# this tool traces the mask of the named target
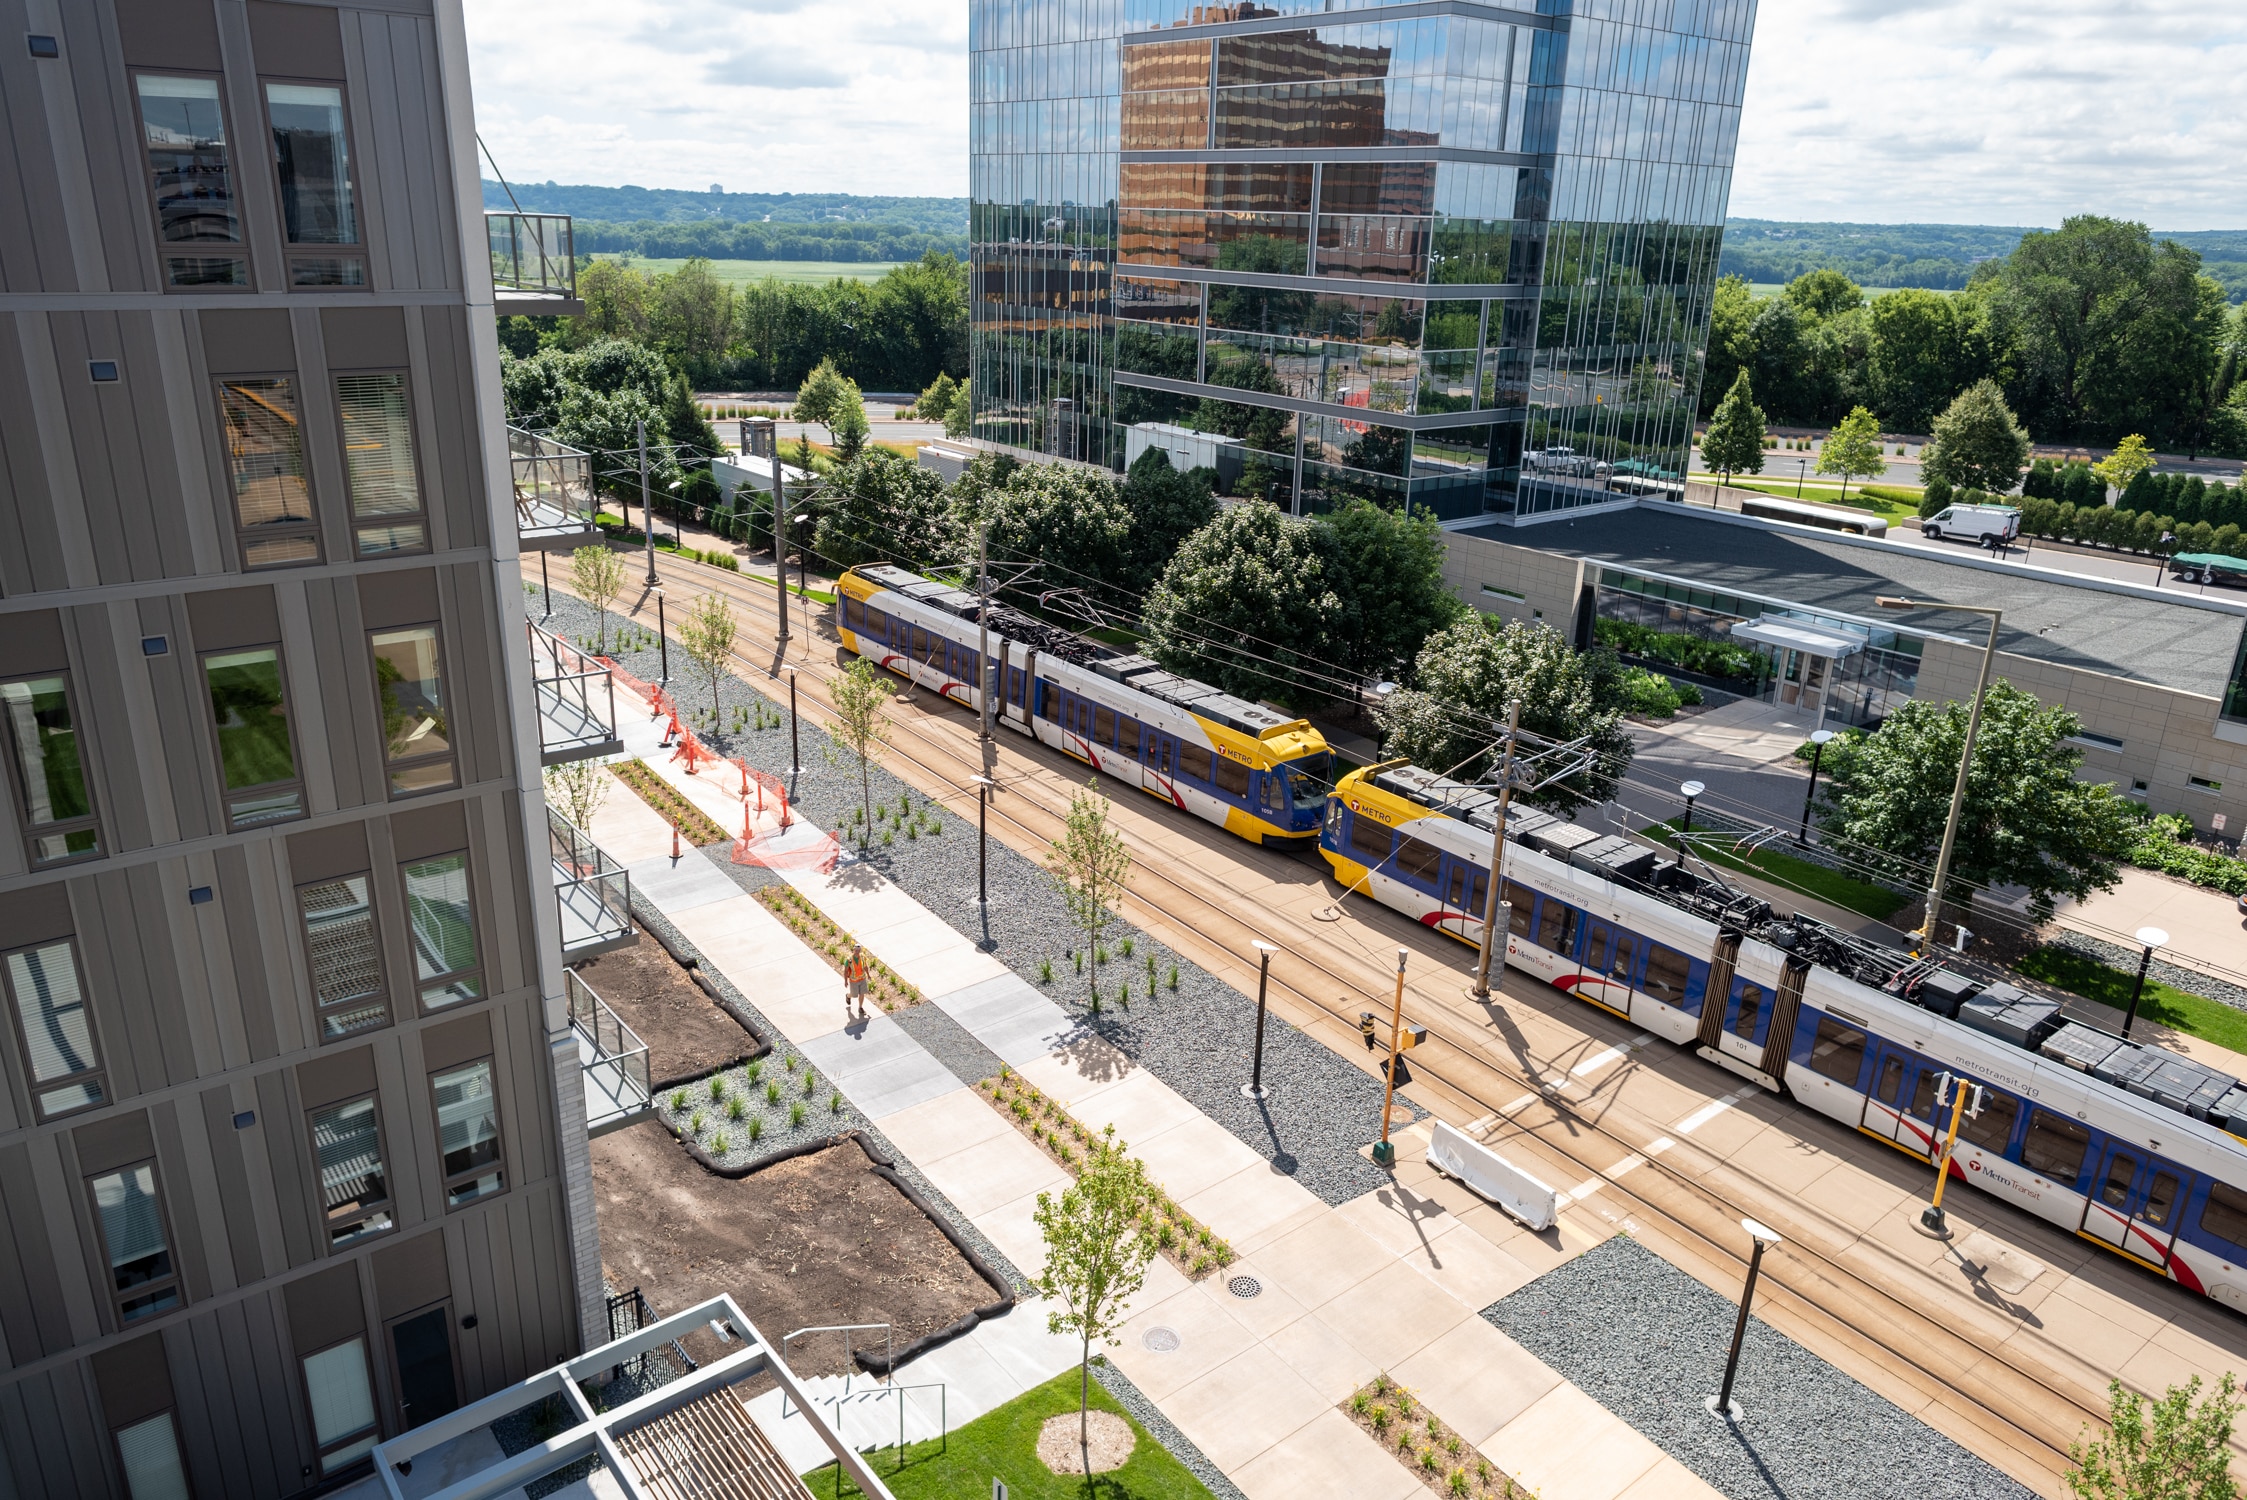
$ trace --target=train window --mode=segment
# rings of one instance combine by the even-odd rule
[[[1470,886],[1465,909],[1480,917],[1487,908],[1489,892],[1489,883],[1487,871],[1476,870]]]
[[[1051,721],[1055,721],[1058,713],[1061,696],[1061,690],[1058,683],[1051,679],[1040,679],[1037,701],[1037,715]]]
[[[1237,799],[1245,800],[1249,794],[1250,769],[1240,762],[1227,758],[1220,758],[1215,763],[1214,780],[1219,789]]]
[[[1818,1022],[1809,1060],[1812,1070],[1854,1088],[1861,1071],[1867,1040],[1865,1032],[1823,1016]]]
[[[1737,1007],[1731,1029],[1736,1036],[1753,1039],[1764,1000],[1764,991],[1754,983],[1742,982],[1738,986],[1736,1003]]]
[[[2179,1180],[2174,1174],[2164,1171],[2157,1171],[2148,1190],[2145,1202],[2137,1215],[2142,1221],[2155,1226],[2166,1226],[2175,1207],[2178,1194]]]
[[[1091,737],[1094,743],[1104,746],[1113,745],[1115,736],[1116,717],[1112,709],[1104,705],[1098,705],[1094,707]]]
[[[1942,1078],[1941,1070],[1926,1067],[1919,1073],[1913,1098],[1908,1111],[1912,1118],[1932,1122],[1937,1108],[1936,1097]]]
[[[1628,983],[1639,938],[1628,933],[1618,933],[1614,952],[1607,966],[1607,973],[1610,978],[1619,982]]]
[[[1683,954],[1660,944],[1652,944],[1649,950],[1645,977],[1640,987],[1642,992],[1663,1003],[1682,1007],[1690,975],[1690,960]]]
[[[1386,861],[1392,848],[1393,835],[1390,829],[1361,813],[1354,817],[1350,840],[1351,850],[1369,864],[1377,865]]]
[[[2126,1203],[2137,1166],[2133,1156],[2116,1152],[2107,1162],[2104,1179],[2097,1188],[2100,1199],[2107,1205],[2118,1208]]]
[[[1288,811],[1288,800],[1286,786],[1283,778],[1278,772],[1265,772],[1259,778],[1260,784],[1258,798],[1260,805],[1265,813],[1276,819],[1284,818]]]
[[[877,638],[886,638],[892,626],[892,619],[884,612],[869,606],[863,606],[862,613],[866,633]]]
[[[2209,1198],[2199,1218],[2199,1228],[2206,1233],[2247,1251],[2247,1194],[2222,1183],[2212,1184]]]
[[[1579,911],[1563,902],[1548,898],[1539,914],[1536,941],[1538,945],[1558,954],[1569,954],[1573,951],[1582,915]]]
[[[1589,938],[1585,946],[1584,960],[1588,967],[1599,968],[1603,963],[1612,931],[1607,923],[1595,921],[1591,925]]]
[[[845,626],[857,633],[864,633],[866,626],[866,613],[863,601],[851,596],[845,595],[843,599],[843,613]]]
[[[2018,1116],[2019,1102],[2013,1096],[1985,1090],[1985,1098],[1981,1115],[1962,1119],[1960,1133],[1963,1138],[1988,1151],[2002,1153],[2008,1144]]]
[[[1884,1062],[1875,1096],[1883,1102],[1893,1104],[1898,1103],[1905,1067],[1903,1060],[1896,1057],[1890,1057]]]
[[[2059,1182],[2071,1184],[2079,1177],[2090,1142],[2090,1130],[2076,1121],[2041,1108],[2033,1109],[2022,1149],[2022,1162],[2029,1168]]]
[[[1436,884],[1443,852],[1435,846],[1410,836],[1404,836],[1397,857],[1397,869],[1400,874],[1416,883],[1432,889]]]
[[[972,650],[964,647],[960,650],[961,662],[960,668],[956,675],[969,687],[980,688],[982,679],[982,661]]]
[[[1447,883],[1446,904],[1455,909],[1463,911],[1472,910],[1467,893],[1469,877],[1472,867],[1463,862],[1455,862]]]
[[[1211,752],[1208,748],[1181,741],[1177,748],[1178,773],[1203,781],[1209,780],[1212,766]]]
[[[1005,669],[1008,686],[1008,698],[1018,711],[1023,705],[1028,674],[1017,668],[1009,667]]]
[[[1329,803],[1324,820],[1323,831],[1326,838],[1330,842],[1339,839],[1344,807],[1338,799]]]
[[[907,654],[917,661],[922,661],[926,659],[929,638],[925,628],[916,625],[911,628],[911,637]]]
[[[928,647],[923,657],[924,662],[942,672],[947,658],[947,649],[950,643],[940,634],[930,634],[928,638]]]

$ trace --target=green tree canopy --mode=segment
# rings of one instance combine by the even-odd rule
[[[1965,902],[1974,886],[2025,886],[2038,921],[2049,918],[2057,894],[2080,898],[2112,886],[2136,835],[2136,812],[2107,785],[2076,780],[2083,753],[2066,742],[2081,729],[2080,719],[2000,680],[1986,698],[1953,855],[1947,902]],[[1969,704],[1913,699],[1900,704],[1875,734],[1838,738],[1825,749],[1826,784],[1820,789],[1819,821],[1830,837],[1864,851],[1883,872],[1907,887],[1928,882],[1940,846],[1964,741]]]
[[[1219,508],[1213,493],[1214,471],[1204,469],[1180,472],[1164,451],[1151,447],[1130,466],[1120,495],[1131,522],[1126,575],[1117,581],[1136,597],[1151,587],[1186,538],[1216,517]]]
[[[836,422],[857,396],[855,388],[836,368],[832,357],[823,360],[806,376],[791,410],[791,419],[800,423],[817,424],[827,428],[832,439]]]
[[[1522,699],[1521,728],[1559,742],[1587,737],[1595,757],[1588,769],[1526,796],[1527,801],[1562,812],[1611,798],[1636,748],[1621,722],[1625,704],[1621,665],[1609,649],[1578,652],[1550,625],[1507,622],[1477,612],[1430,637],[1416,655],[1411,686],[1391,694],[1378,713],[1385,734],[1384,753],[1467,780],[1492,776],[1510,701]]]
[[[1985,377],[1953,400],[1934,425],[1932,452],[1924,455],[1923,472],[1929,480],[1940,479],[1954,489],[1977,489],[2003,495],[2021,479],[2030,448],[2030,437],[2016,419],[1996,381]]]
[[[2183,1385],[2171,1385],[2151,1407],[2149,1425],[2147,1403],[2117,1380],[2109,1381],[2109,1434],[2095,1438],[2087,1430],[2068,1447],[2072,1469],[2064,1478],[2076,1500],[2235,1500],[2238,1490],[2230,1470],[2232,1429],[2240,1407],[2235,1376],[2227,1371],[2205,1400],[2197,1401],[2203,1380],[2196,1374]]]
[[[1431,512],[1405,515],[1359,498],[1310,523],[1323,534],[1330,577],[1342,607],[1329,648],[1331,661],[1353,675],[1372,679],[1400,673],[1430,635],[1458,621],[1469,609],[1442,578],[1446,552],[1441,529]]]
[[[1754,403],[1750,373],[1742,367],[1711,418],[1700,448],[1703,462],[1710,470],[1722,473],[1727,481],[1737,472],[1762,473],[1764,461],[1765,418],[1763,410]]]
[[[1132,524],[1117,481],[1106,473],[1071,465],[1041,463],[1015,466],[996,485],[983,478],[955,486],[955,516],[964,536],[979,520],[988,526],[987,552],[994,563],[1034,563],[1038,570],[1029,587],[1087,588],[1095,602],[1110,609],[1128,605],[1128,598],[1096,585],[1124,579]]]
[[[1844,480],[1844,499],[1850,478],[1881,473],[1885,467],[1879,421],[1871,411],[1859,405],[1831,433],[1821,447],[1815,471],[1821,474],[1841,474]]]
[[[1867,313],[1870,336],[1867,383],[1872,405],[1904,432],[1925,433],[1952,396],[1978,377],[1986,360],[1985,342],[1975,328],[1969,305],[1961,299],[1913,287],[1873,298]]]
[[[1706,367],[1701,392],[1702,415],[1707,415],[1724,393],[1731,391],[1738,374],[1754,351],[1751,330],[1755,303],[1750,283],[1738,276],[1722,276],[1714,288]]]
[[[736,299],[732,289],[716,277],[708,260],[697,258],[653,281],[648,301],[647,336],[695,382],[710,380],[719,370],[734,339]]]
[[[961,558],[962,547],[945,484],[937,474],[878,447],[834,468],[818,495],[814,550],[838,570],[888,560],[918,571]]]
[[[1789,283],[1781,295],[1810,317],[1824,318],[1861,308],[1866,300],[1863,290],[1843,272],[1828,268],[1811,271],[1797,277]]]
[[[2102,483],[2119,491],[2127,491],[2138,476],[2154,467],[2154,458],[2143,435],[2132,433],[2124,437],[2109,457],[2090,467]]]
[[[1327,546],[1321,534],[1259,501],[1228,507],[1181,545],[1144,603],[1147,653],[1172,671],[1206,681],[1242,698],[1296,700],[1329,696],[1336,691],[1326,659],[1346,607],[1329,580]]]

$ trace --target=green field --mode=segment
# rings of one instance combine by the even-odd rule
[[[1852,485],[1844,501],[1840,482],[1804,481],[1799,488],[1793,479],[1754,478],[1735,476],[1729,488],[1754,490],[1778,498],[1841,506],[1874,514],[1894,523],[1917,516],[1916,506],[1879,496],[1866,496],[1863,485]],[[1690,477],[1697,481],[1715,482],[1719,476],[1694,472]],[[1896,493],[1903,487],[1876,483],[1873,489]]]
[[[760,282],[768,278],[797,283],[821,284],[837,278],[876,281],[900,262],[838,262],[735,260],[728,259],[709,262],[717,279],[735,287]],[[632,256],[628,264],[650,277],[675,270],[686,263],[684,259]],[[587,259],[623,259],[614,255],[587,256]]]
[[[2236,1052],[2247,1052],[2247,1014],[2225,1004],[2177,990],[2149,977],[2137,1014],[2141,1019],[2197,1037]],[[2118,1012],[2109,1025],[2118,1025],[2136,981],[2135,972],[2118,969],[2070,952],[2045,946],[2029,954],[2016,965],[2020,972]]]

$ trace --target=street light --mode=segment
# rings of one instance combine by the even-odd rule
[[[803,768],[801,764],[799,720],[797,701],[797,670],[793,667],[787,667],[790,698],[791,759],[789,774],[792,779],[800,776]]]
[[[1945,885],[1962,812],[1971,758],[1996,652],[1995,647],[2002,611],[1995,608],[1877,595],[1876,604],[1887,609],[1940,609],[1987,615],[1991,622],[1945,829],[1928,898],[1923,934],[1929,947],[1937,943],[1936,927],[1939,917],[1942,890]]]
[[[667,686],[668,682],[668,647],[667,630],[665,622],[665,601],[664,590],[659,585],[653,589],[658,611],[658,625],[659,645],[661,657],[660,681]]]
[[[1836,737],[1836,731],[1821,729],[1813,732],[1810,738],[1814,751],[1812,766],[1802,814],[1801,826],[1798,835],[1798,844],[1807,846],[1807,826],[1809,821],[1824,747]]]
[[[2157,927],[2147,926],[2137,930],[2135,936],[2144,949],[2122,1031],[2123,1038],[2128,1040],[2138,1009],[2154,949],[2167,946],[2171,936],[2164,930]]]
[[[1396,981],[1391,1033],[1392,1039],[1386,1074],[1381,1135],[1372,1152],[1374,1164],[1384,1168],[1394,1167],[1396,1149],[1390,1139],[1390,1115],[1396,1083],[1397,1065],[1402,1043],[1401,1007],[1408,951],[1401,947],[1397,951]]]
[[[1744,1414],[1731,1397],[1754,1292],[1760,1272],[1760,1263],[1766,1248],[1783,1243],[1777,1232],[1753,1219],[1743,1218],[1741,1224],[1753,1241],[1750,1261],[1725,1371],[1719,1394],[1705,1399],[1705,1407],[1728,1422],[1737,1424]]]
[[[1277,946],[1255,939],[1253,945],[1260,954],[1260,971],[1252,1080],[1242,1090],[1245,1097],[1260,1100],[1266,1097],[1267,1091],[1261,1082],[1261,1072],[1269,975],[1272,955],[1278,951]]]
[[[807,587],[806,574],[808,559],[804,545],[798,545],[799,572],[799,599],[805,597]],[[810,514],[797,514],[792,519],[794,525],[800,527],[811,519]]]
[[[1681,836],[1690,832],[1694,801],[1707,790],[1705,784],[1697,780],[1689,780],[1681,784],[1680,791],[1686,801],[1680,831]]]
[[[997,785],[995,779],[986,774],[978,774],[970,779],[978,786],[979,800],[978,854],[978,907],[987,911],[988,902],[987,887],[987,823],[990,798]]]

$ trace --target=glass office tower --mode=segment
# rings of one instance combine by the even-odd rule
[[[972,354],[976,435],[1025,450],[1121,467],[1150,445],[1217,470],[1224,490],[1313,514],[1355,494],[1452,518],[1546,513],[1640,494],[1680,494],[1700,383],[1755,0],[1541,0],[1519,7],[1451,0],[1368,6],[1325,0],[1201,5],[1185,0],[975,0],[971,14]]]

